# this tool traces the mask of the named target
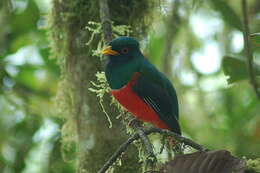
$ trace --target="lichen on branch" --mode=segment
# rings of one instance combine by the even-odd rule
[[[102,60],[102,50],[106,45],[105,37],[103,32],[102,31],[102,24],[98,22],[90,21],[89,21],[87,26],[85,27],[91,34],[90,38],[89,39],[86,44],[87,46],[91,44],[95,37],[99,37],[99,41],[96,48],[92,49],[92,56],[96,56],[101,58]],[[131,27],[127,25],[114,25],[112,21],[112,36],[115,38],[121,36],[130,36],[130,35],[132,32]]]

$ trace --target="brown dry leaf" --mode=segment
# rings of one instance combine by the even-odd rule
[[[166,163],[163,167],[163,168],[162,172],[169,173],[244,173],[245,166],[246,164],[244,160],[239,159],[232,156],[229,151],[223,150],[214,150],[216,151],[202,152],[196,152],[191,154],[179,155],[174,158],[174,160],[172,160]]]

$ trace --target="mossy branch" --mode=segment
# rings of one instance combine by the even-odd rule
[[[174,140],[189,146],[200,151],[207,151],[209,150],[205,148],[199,144],[195,142],[190,139],[186,138],[175,133],[164,129],[156,128],[152,127],[154,128],[151,128],[143,129],[143,133],[147,136],[154,133],[158,133],[166,136],[170,136],[174,138]],[[142,138],[140,134],[137,132],[136,132],[126,141],[120,146],[117,150],[104,165],[98,172],[99,173],[105,173],[109,168],[109,167],[113,165],[117,160],[127,149],[133,142]]]
[[[112,39],[112,26],[110,18],[110,14],[107,0],[99,0],[100,12],[100,17],[103,31],[105,42],[106,40],[106,43],[110,42]]]
[[[153,150],[153,146],[150,140],[146,134],[145,135],[145,130],[140,123],[142,123],[134,118],[130,123],[131,125],[136,131],[139,135],[143,144],[145,151],[146,156],[145,161],[145,169],[152,170],[155,166],[155,162],[156,164],[157,159],[155,155]]]

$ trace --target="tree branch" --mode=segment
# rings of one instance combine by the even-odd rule
[[[167,27],[166,28],[167,36],[165,42],[165,46],[162,57],[162,69],[165,74],[169,77],[171,76],[172,63],[172,48],[173,48],[172,44],[174,37],[178,31],[179,30],[178,27],[181,23],[180,14],[179,16],[178,11],[180,4],[179,0],[176,0],[172,2],[172,5],[171,14],[166,20]]]
[[[136,130],[138,134],[141,139],[144,146],[146,157],[145,164],[145,168],[149,170],[152,170],[154,167],[155,163],[157,160],[157,159],[154,153],[152,144],[150,140],[146,135],[144,131],[145,130],[142,126],[140,121],[135,119],[134,118],[131,122],[131,126],[132,125],[135,130],[136,128]]]
[[[141,137],[138,135],[140,134],[136,133],[135,134],[122,144],[117,150],[111,157],[98,172],[99,173],[105,173],[109,168],[111,166],[115,163],[117,159],[121,156],[123,152],[125,152],[130,144]]]
[[[260,94],[258,90],[258,84],[256,78],[255,72],[253,66],[253,56],[251,43],[250,38],[249,20],[248,19],[247,2],[246,0],[241,0],[242,5],[244,28],[244,33],[243,31],[245,47],[246,51],[247,61],[247,68],[250,80],[251,83],[253,87],[258,98],[259,100],[260,98]]]
[[[99,0],[100,12],[100,18],[102,26],[104,38],[106,42],[107,43],[111,41],[112,39],[112,27],[110,18],[110,14],[107,0]]]
[[[207,151],[209,150],[205,148],[199,144],[187,138],[181,136],[175,133],[164,129],[156,128],[152,127],[154,128],[143,129],[143,133],[146,135],[149,135],[153,133],[157,133],[162,134],[166,136],[171,136],[176,140],[189,146],[200,151]],[[116,161],[122,154],[122,153],[126,151],[130,144],[137,140],[138,140],[141,138],[138,132],[135,133],[135,134],[131,136],[128,140],[121,145],[118,149],[104,165],[98,172],[99,173],[105,173],[109,168],[109,167],[113,165]]]

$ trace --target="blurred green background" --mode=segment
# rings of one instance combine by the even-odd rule
[[[162,1],[154,11],[154,19],[147,36],[141,41],[143,53],[171,79],[177,90],[180,104],[181,124],[184,135],[212,149],[227,149],[237,156],[251,158],[260,157],[260,103],[247,79],[228,84],[227,79],[223,71],[222,61],[225,54],[243,58],[244,54],[241,7],[238,0],[181,1],[175,14],[172,18],[171,8],[172,0]],[[51,59],[48,37],[47,14],[51,7],[51,0],[5,0],[0,2],[0,134],[0,172],[7,173],[59,173],[73,172],[76,163],[72,160],[66,162],[62,155],[60,136],[60,131],[63,121],[58,115],[55,105],[55,96],[58,86],[60,71],[55,59]],[[253,33],[260,32],[260,0],[249,0],[249,8],[250,26]],[[260,62],[260,48],[254,47],[255,63]],[[173,17],[178,22],[173,27],[172,22]],[[240,66],[229,67],[239,71]]]

